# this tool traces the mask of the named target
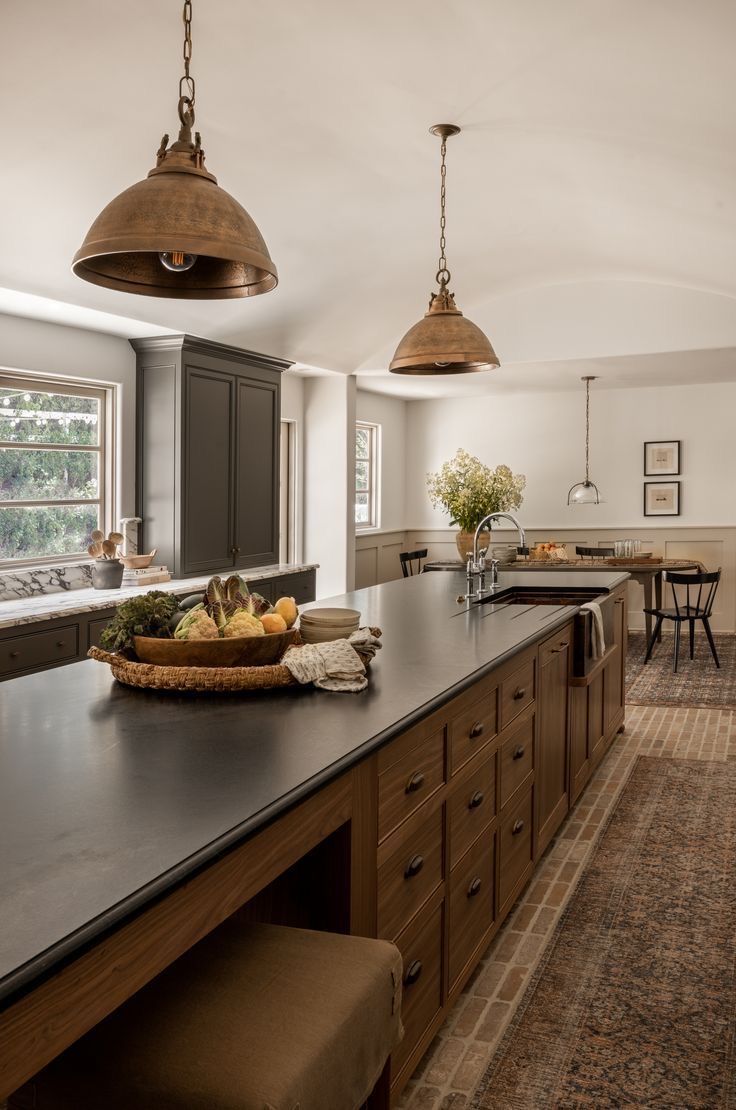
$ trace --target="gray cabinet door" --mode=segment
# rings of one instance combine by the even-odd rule
[[[186,367],[184,378],[184,420],[182,454],[182,530],[183,548],[182,569],[184,573],[206,572],[233,565],[233,495],[236,380],[234,376],[198,367],[190,363]]]
[[[279,392],[277,383],[237,377],[237,411],[235,457],[235,566],[241,568],[278,562],[279,424]]]

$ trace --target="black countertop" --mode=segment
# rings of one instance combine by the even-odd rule
[[[334,694],[301,688],[235,696],[178,695],[128,689],[116,683],[105,665],[88,661],[0,683],[0,1000],[23,988],[110,927],[261,826],[472,683],[486,671],[568,620],[576,607],[485,606],[469,612],[454,600],[465,584],[461,574],[426,574],[355,592],[327,602],[361,609],[363,623],[382,627],[384,646],[375,659],[368,689],[358,695]],[[591,585],[590,575],[554,573],[553,587]],[[595,583],[604,593],[627,578],[627,574],[601,572]],[[525,584],[513,573],[502,573],[501,585]]]

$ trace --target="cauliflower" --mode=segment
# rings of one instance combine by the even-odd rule
[[[225,626],[223,634],[226,637],[237,637],[256,636],[265,634],[265,631],[259,619],[243,609],[235,612]]]
[[[176,639],[185,640],[215,639],[219,637],[219,631],[216,623],[206,612],[203,606],[199,605],[190,610],[178,625],[174,634]]]

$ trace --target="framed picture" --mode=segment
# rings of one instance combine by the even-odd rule
[[[650,441],[644,443],[644,472],[645,476],[664,475],[679,475],[681,464],[680,460],[681,450],[681,440],[673,441]]]
[[[644,482],[644,516],[675,516],[680,515],[680,488],[681,484],[678,480],[668,482]]]

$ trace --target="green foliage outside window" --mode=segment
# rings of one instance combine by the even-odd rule
[[[2,386],[0,390],[0,473],[0,560],[21,559],[85,552],[89,534],[99,523],[100,474],[101,456],[98,451],[62,450],[65,445],[73,447],[95,447],[100,441],[101,406],[98,397],[78,396]],[[12,502],[41,502],[50,501],[89,500],[91,504],[14,506]],[[54,445],[54,449],[33,449],[32,444]]]

